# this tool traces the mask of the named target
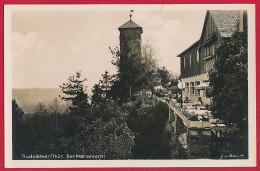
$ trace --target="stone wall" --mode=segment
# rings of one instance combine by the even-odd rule
[[[211,130],[199,129],[194,129],[190,128],[189,130],[188,128],[187,138],[187,142],[188,146],[187,150],[188,158],[191,159],[196,159],[211,158]]]
[[[198,159],[211,158],[211,130],[209,129],[188,128],[187,126],[183,124],[182,120],[172,111],[170,111],[170,117],[169,121],[172,128],[172,133],[171,154],[172,158],[177,159]]]

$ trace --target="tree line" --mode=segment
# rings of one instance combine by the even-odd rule
[[[79,71],[69,77],[67,81],[60,86],[61,90],[66,95],[59,97],[68,103],[67,107],[61,107],[56,98],[48,108],[44,105],[40,103],[37,105],[33,114],[24,115],[14,99],[13,102],[13,159],[22,159],[20,154],[73,154],[106,155],[105,159],[129,159],[138,158],[142,159],[151,158],[168,158],[167,144],[161,139],[168,115],[168,109],[166,105],[152,97],[149,98],[135,95],[143,89],[148,89],[152,91],[154,86],[161,84],[167,85],[171,78],[169,71],[158,66],[150,45],[146,44],[143,48],[142,55],[126,59],[121,59],[119,51],[110,49],[113,56],[113,64],[117,67],[118,71],[116,75],[110,75],[107,70],[102,75],[100,81],[93,86],[91,98],[87,93],[86,88],[87,79],[81,77],[81,72]],[[131,91],[129,88],[126,93],[126,87],[131,87]],[[122,62],[122,60],[127,61],[127,63]]]
[[[17,109],[13,111],[13,142],[13,159],[22,159],[21,154],[77,154],[100,155],[106,156],[105,159],[130,159],[169,158],[168,149],[167,144],[162,137],[165,124],[168,118],[168,109],[166,105],[153,98],[138,97],[135,101],[130,101],[120,106],[115,101],[108,99],[104,99],[90,103],[78,103],[79,97],[74,96],[77,98],[72,99],[74,105],[70,105],[67,110],[57,110],[61,107],[54,100],[49,108],[40,103],[37,106],[34,113],[21,116],[22,111],[13,99],[13,107]]]

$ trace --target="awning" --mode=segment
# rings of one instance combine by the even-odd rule
[[[210,85],[209,87],[209,82],[204,82],[206,83],[203,83],[195,87],[197,89],[211,89]]]

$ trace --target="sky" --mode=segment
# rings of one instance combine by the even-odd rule
[[[114,47],[119,46],[119,32],[118,28],[129,20],[129,10],[125,9],[113,10],[22,10],[12,11],[11,15],[12,53],[12,82],[13,88],[58,88],[62,83],[66,82],[69,76],[75,74],[75,72],[81,70],[83,77],[87,78],[87,84],[89,89],[101,79],[101,75],[107,70],[111,73],[116,73],[116,67],[111,64],[112,56],[109,47]],[[132,20],[143,28],[142,40],[143,44],[148,38],[155,50],[156,54],[156,58],[160,66],[165,66],[168,70],[174,74],[179,74],[180,70],[180,59],[176,56],[200,38],[201,33],[206,12],[206,10],[163,10],[158,8],[158,10],[139,9],[133,11]]]

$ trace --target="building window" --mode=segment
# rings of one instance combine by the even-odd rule
[[[184,56],[183,61],[184,68],[186,68],[185,62],[185,58]]]
[[[212,47],[212,55],[215,55],[215,44],[213,42]]]
[[[186,86],[186,91],[185,89],[186,94],[189,94],[189,83],[186,83],[185,88]]]
[[[200,89],[196,89],[196,92],[195,92],[197,96],[200,96]],[[195,85],[196,87],[200,85],[200,81],[196,81],[198,82],[195,82]]]
[[[194,95],[195,93],[195,89],[194,82],[191,82],[190,85],[190,91],[191,95]]]
[[[199,63],[200,61],[200,55],[199,57],[200,53],[199,55],[199,49],[197,49],[197,51],[196,62]]]
[[[214,44],[210,44],[210,45],[205,46],[205,50],[206,58],[208,56],[215,55],[215,45]]]
[[[192,66],[192,53],[191,52],[189,57],[190,59],[190,66]]]
[[[210,55],[210,46],[205,46],[206,52],[206,57]]]

